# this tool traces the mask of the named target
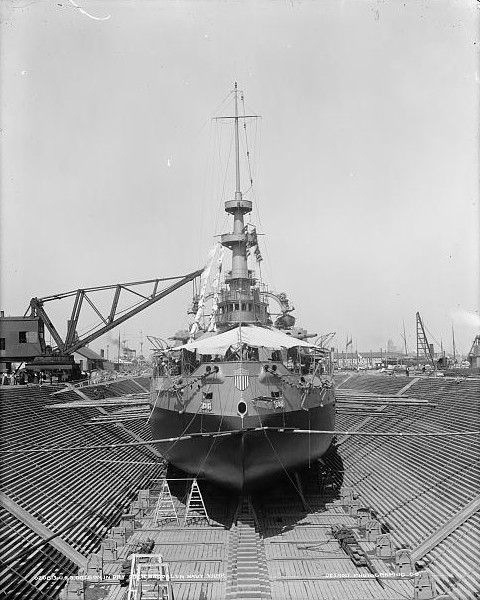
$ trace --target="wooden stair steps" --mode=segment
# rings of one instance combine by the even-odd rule
[[[255,516],[249,499],[241,498],[237,512],[237,523],[231,528],[228,567],[228,574],[226,600],[246,599],[251,600],[272,600],[271,592],[267,569],[263,542],[255,528],[256,522]]]

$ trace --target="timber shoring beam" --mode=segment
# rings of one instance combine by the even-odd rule
[[[357,432],[361,431],[363,427],[376,418],[375,416],[368,416],[363,420],[352,427],[352,432]],[[410,381],[395,394],[395,397],[400,397],[417,382],[419,381],[419,378],[415,378]],[[337,440],[336,445],[337,447],[345,442],[351,436],[345,435]],[[383,404],[376,407],[379,414],[388,408],[388,404]]]
[[[129,429],[119,422],[117,425],[119,429],[121,429],[129,436],[141,444],[147,449],[158,459],[164,459],[161,453],[156,449],[154,445],[150,444],[130,429]],[[79,389],[74,387],[67,384],[67,387],[69,387],[70,391],[74,392],[87,403],[88,406],[91,407],[91,399]],[[105,416],[107,416],[110,414],[99,404],[94,407],[100,413]]]
[[[480,509],[480,497],[477,497],[470,502],[447,522],[447,523],[421,543],[412,553],[412,560],[414,563],[422,558],[436,546],[442,542],[447,537],[459,527],[471,516]]]
[[[4,493],[0,493],[0,505],[2,506],[16,518],[26,525],[40,537],[65,556],[75,564],[82,568],[86,567],[86,558],[79,552],[39,521],[27,511],[21,507]]]

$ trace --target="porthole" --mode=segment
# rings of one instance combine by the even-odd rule
[[[240,417],[241,416],[242,417],[246,415],[247,411],[248,410],[247,405],[244,401],[240,401],[237,405],[237,411]]]

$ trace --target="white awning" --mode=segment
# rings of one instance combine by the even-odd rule
[[[286,349],[294,347],[314,348],[319,349],[319,347],[283,333],[278,330],[250,325],[244,325],[207,338],[202,338],[174,348],[174,350],[184,349],[190,351],[195,351],[201,354],[216,355],[224,355],[231,346],[236,346],[240,344],[245,344],[252,347],[265,347],[271,349]]]

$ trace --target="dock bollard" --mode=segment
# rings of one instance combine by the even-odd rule
[[[68,579],[65,587],[61,591],[59,596],[59,600],[84,600],[85,596],[85,581],[83,580]]]
[[[125,545],[126,543],[126,531],[125,527],[122,527],[118,526],[116,527],[112,527],[111,532],[110,530],[109,537],[112,539],[117,541],[117,545]]]
[[[346,486],[341,488],[340,494],[341,498],[343,504],[348,504],[348,502],[352,499],[353,495],[353,488],[350,486]]]
[[[93,577],[103,580],[103,559],[102,554],[93,553],[88,556],[85,570],[88,578],[90,579]]]
[[[357,511],[357,523],[359,528],[365,529],[367,525],[368,522],[371,518],[370,508],[366,507],[360,507]]]
[[[148,508],[148,500],[144,499],[140,500],[132,501],[130,505],[130,510],[135,516],[144,517]]]
[[[124,527],[127,533],[133,533],[133,532],[135,528],[135,515],[133,514],[124,514],[119,525],[122,527]]]
[[[104,539],[101,544],[101,549],[100,551],[103,557],[103,561],[116,561],[118,557],[117,544],[117,540],[113,539]]]
[[[147,501],[150,497],[150,490],[148,489],[141,489],[140,491],[139,489],[137,496],[138,500],[146,499]]]
[[[382,534],[381,528],[381,524],[378,520],[374,519],[370,519],[366,525],[366,533],[367,541],[371,542],[375,542],[377,537]]]
[[[391,558],[394,554],[394,550],[392,542],[390,535],[386,534],[382,534],[376,538],[376,544],[375,553],[377,557],[384,558]]]
[[[413,569],[411,554],[410,550],[406,548],[401,548],[395,552],[395,575],[402,575],[406,576],[411,574]]]
[[[433,600],[436,596],[436,585],[432,572],[425,570],[423,570],[415,574],[414,593],[414,600]]]
[[[353,517],[357,517],[358,511],[360,507],[360,501],[358,497],[352,497],[349,502],[348,507],[349,505],[349,515]]]

